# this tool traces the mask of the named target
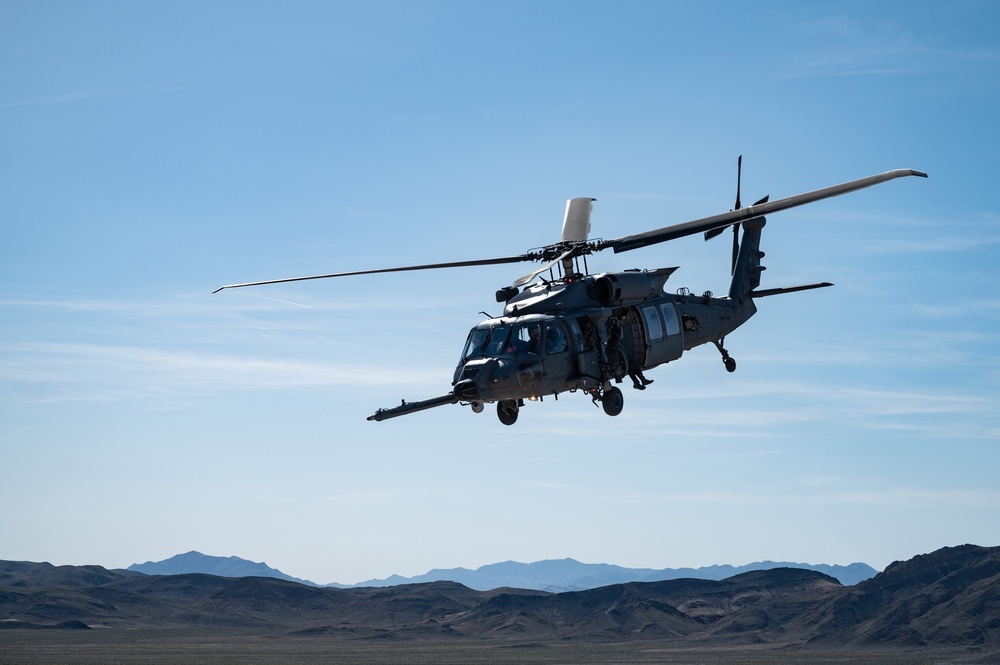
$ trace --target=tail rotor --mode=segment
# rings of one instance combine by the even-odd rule
[[[733,240],[731,270],[731,274],[734,274],[739,252],[739,234],[741,225],[740,222],[736,222],[732,225],[733,233]],[[738,158],[738,165],[737,188],[735,204],[733,210],[739,210],[742,208],[741,201],[741,184],[742,154]],[[704,235],[706,241],[719,235],[723,232],[725,227],[708,230]],[[753,204],[755,206],[769,201],[769,194]]]

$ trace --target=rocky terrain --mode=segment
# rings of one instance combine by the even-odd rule
[[[504,588],[481,592],[453,582],[343,589],[321,588],[273,578],[250,577],[230,578],[202,574],[146,575],[132,571],[19,562],[0,562],[0,647],[13,632],[63,633],[93,631],[106,635],[132,630],[252,631],[292,640],[371,640],[407,642],[453,642],[486,641],[509,644],[653,642],[666,648],[704,649],[756,647],[837,650],[961,650],[970,654],[1000,654],[1000,549],[966,545],[944,549],[892,565],[876,576],[851,587],[817,571],[784,568],[744,573],[720,581],[692,579],[617,584],[584,591],[557,593]]]

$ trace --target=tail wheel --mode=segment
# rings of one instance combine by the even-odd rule
[[[732,358],[724,347],[724,338],[717,340],[713,340],[713,342],[721,354],[726,370],[731,373],[736,371],[736,361]]]
[[[505,425],[509,426],[514,424],[518,418],[519,408],[516,400],[502,400],[497,403],[497,414],[500,421]]]
[[[622,412],[624,404],[624,398],[621,390],[615,386],[604,392],[602,399],[602,405],[606,414],[610,416],[617,416]]]

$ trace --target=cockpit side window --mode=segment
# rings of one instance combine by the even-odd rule
[[[529,323],[516,326],[510,335],[510,342],[507,348],[507,352],[518,352],[539,353],[540,324],[536,323]]]
[[[556,322],[551,322],[547,324],[545,332],[545,350],[546,354],[556,354],[565,352],[567,349],[567,339],[562,326]]]

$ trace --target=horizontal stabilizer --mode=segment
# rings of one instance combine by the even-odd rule
[[[805,285],[759,290],[754,291],[750,294],[752,298],[756,298],[791,293],[801,291],[833,286],[834,284],[827,282],[819,283]]]

